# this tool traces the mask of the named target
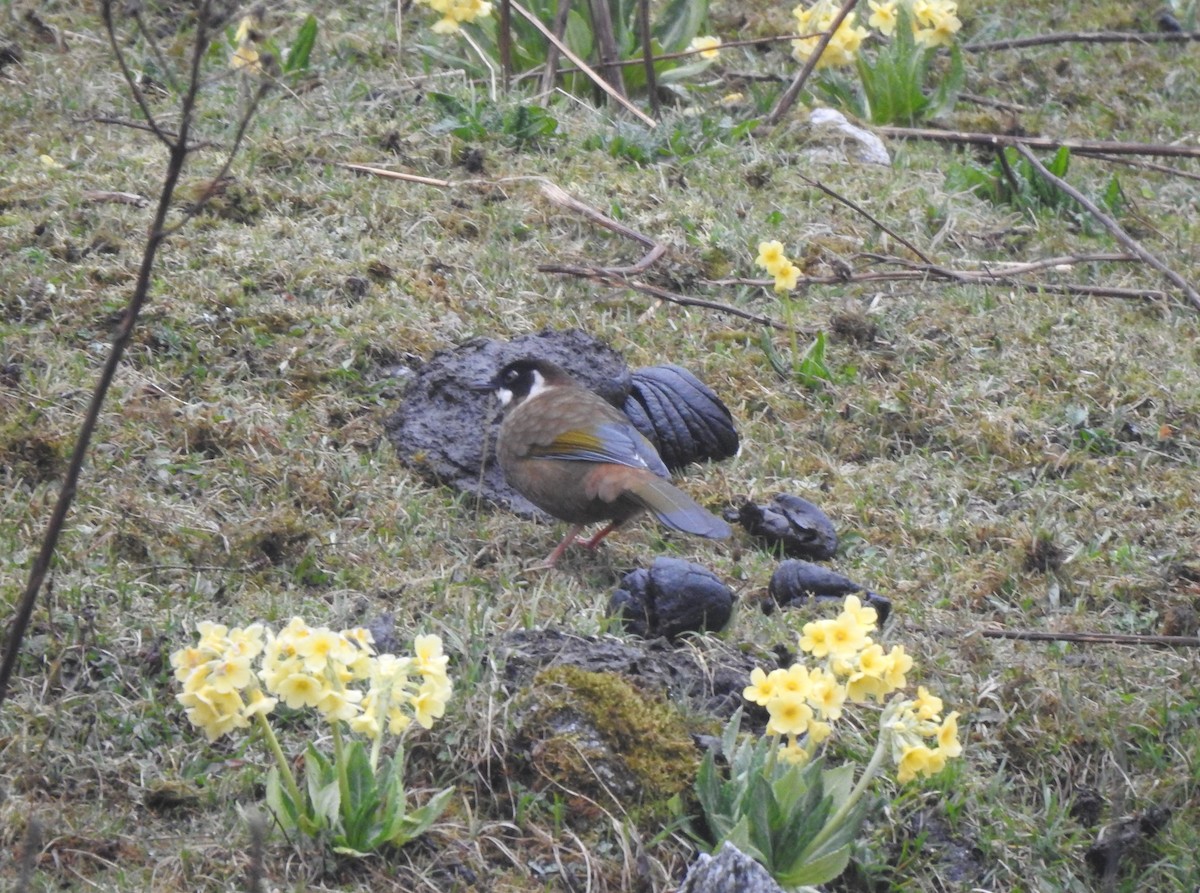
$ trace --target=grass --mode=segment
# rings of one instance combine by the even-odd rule
[[[438,349],[469,339],[576,325],[615,344],[634,366],[668,360],[690,367],[722,395],[740,424],[745,448],[735,461],[690,471],[684,486],[709,506],[786,490],[816,501],[833,518],[845,544],[834,567],[896,601],[889,637],[919,654],[922,677],[964,714],[966,755],[944,784],[906,791],[877,819],[846,890],[1091,890],[1101,885],[1083,859],[1101,824],[1165,804],[1175,816],[1122,863],[1109,889],[1193,890],[1200,884],[1195,823],[1200,740],[1193,651],[1004,641],[938,631],[980,628],[1157,633],[1168,610],[1195,606],[1200,393],[1195,311],[1187,307],[931,283],[811,288],[789,311],[795,324],[829,330],[826,364],[841,373],[818,391],[779,377],[759,346],[760,331],[736,320],[536,271],[543,261],[629,263],[631,246],[546,203],[521,177],[548,176],[585,202],[668,244],[665,285],[781,316],[770,290],[724,289],[699,282],[714,258],[749,277],[757,241],[774,237],[815,266],[892,244],[865,221],[790,175],[793,167],[856,199],[948,266],[1113,249],[1112,241],[1049,215],[1032,216],[945,189],[955,150],[928,143],[892,143],[893,169],[813,165],[795,128],[743,140],[672,110],[658,135],[622,152],[610,113],[556,101],[556,135],[529,142],[474,129],[469,143],[444,131],[432,88],[487,111],[486,89],[451,78],[422,81],[417,58],[396,57],[378,10],[352,5],[321,12],[315,89],[269,96],[221,203],[173,236],[159,260],[151,303],[113,390],[0,727],[0,847],[17,854],[31,816],[43,831],[31,888],[242,890],[264,758],[239,741],[204,746],[175,706],[165,658],[202,619],[283,621],[294,613],[339,627],[395,612],[398,629],[440,632],[464,683],[441,729],[413,742],[416,787],[460,789],[445,825],[392,859],[337,862],[269,835],[261,861],[272,887],[323,889],[671,889],[692,853],[682,839],[616,814],[573,825],[564,795],[505,776],[512,717],[492,664],[490,643],[507,632],[551,626],[589,635],[610,629],[604,605],[621,572],[666,551],[712,567],[748,600],[765,589],[775,560],[758,548],[663,537],[647,523],[616,538],[596,557],[572,555],[554,577],[524,578],[522,569],[548,552],[562,532],[484,509],[406,471],[381,433],[412,367]],[[0,73],[0,283],[0,411],[0,617],[23,585],[92,385],[137,266],[147,211],[86,198],[89,189],[155,194],[165,160],[145,134],[88,120],[90,114],[134,114],[92,12],[49,2],[40,14],[69,38],[63,55],[12,19],[2,29],[24,58]],[[1194,136],[1200,70],[1189,45],[1054,46],[967,56],[967,90],[1027,106],[1020,125],[1039,134],[1168,142]],[[1131,203],[1121,222],[1186,278],[1198,279],[1195,181],[1073,158],[1070,181],[1096,195],[1116,172]],[[971,4],[964,27],[981,39],[1051,30],[1144,27],[1123,4]],[[793,646],[801,615],[762,615],[746,603],[724,638],[733,647]],[[432,177],[515,179],[448,190],[383,181],[309,162],[313,157],[383,164]],[[1146,268],[1095,264],[1063,276],[1075,282],[1162,288]],[[206,94],[205,137],[226,141],[236,87],[223,79]],[[197,154],[183,190],[191,195],[213,174],[216,151]],[[792,70],[779,55],[737,57],[724,70]],[[836,317],[867,318],[876,338],[839,337]],[[695,100],[702,121],[720,120],[722,87]],[[961,104],[950,126],[1001,115]],[[468,175],[459,165],[467,148],[482,151],[483,173]],[[787,16],[758,7],[753,22]]]

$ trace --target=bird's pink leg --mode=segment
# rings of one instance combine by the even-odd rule
[[[617,529],[620,525],[616,523],[611,523],[602,529],[590,538],[582,542],[583,547],[592,550],[596,549],[602,540]]]
[[[583,528],[583,525],[573,525],[568,532],[566,536],[547,558],[543,566],[548,568],[552,568],[571,545],[577,541],[578,535]]]

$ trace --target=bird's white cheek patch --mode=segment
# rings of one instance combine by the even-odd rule
[[[502,407],[506,407],[511,401],[513,397],[513,393],[510,389],[504,388],[498,388],[495,392],[496,397]]]
[[[532,383],[528,393],[526,399],[530,399],[537,396],[547,389],[545,378],[539,371],[533,369],[532,376]]]

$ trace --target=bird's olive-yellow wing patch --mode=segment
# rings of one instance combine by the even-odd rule
[[[561,433],[548,443],[533,445],[527,454],[531,457],[555,458],[573,461],[587,461],[618,464],[636,468],[645,468],[657,475],[667,477],[668,473],[651,444],[630,425],[606,423],[588,429],[576,428]]]

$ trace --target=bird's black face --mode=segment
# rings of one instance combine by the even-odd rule
[[[544,365],[540,360],[522,359],[507,364],[492,380],[490,384],[502,406],[516,405],[540,392],[546,385],[546,375],[543,370]]]

